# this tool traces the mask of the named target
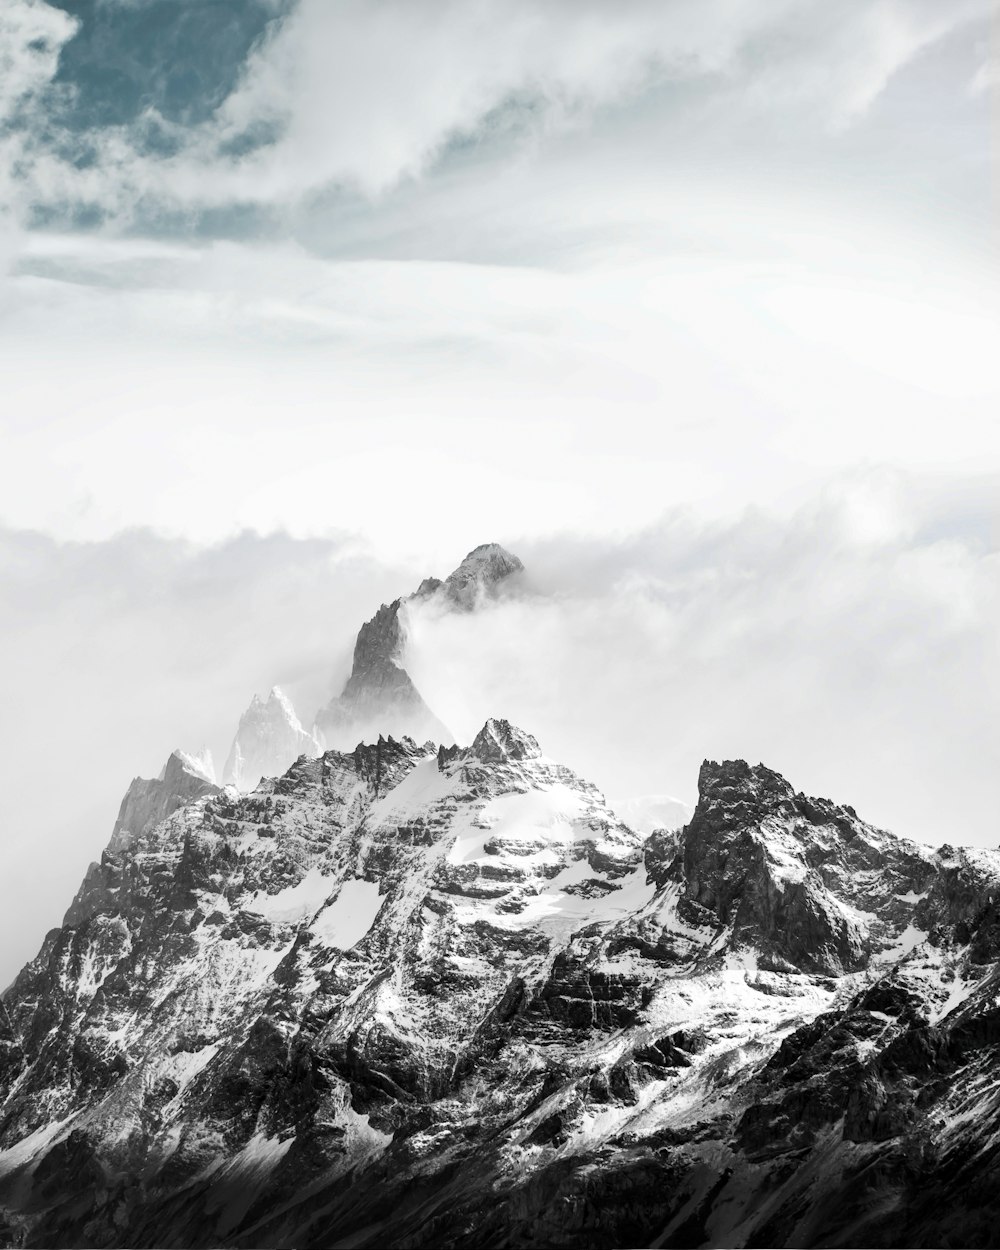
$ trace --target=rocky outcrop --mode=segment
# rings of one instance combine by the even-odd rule
[[[803,795],[763,765],[705,762],[697,807],[686,827],[643,836],[620,821],[594,786],[543,755],[531,734],[495,718],[466,747],[434,748],[393,736],[296,762],[249,793],[208,788],[152,824],[142,821],[93,868],[64,926],[50,934],[0,1004],[0,1244],[31,1246],[565,1246],[993,1245],[1000,1141],[1000,971],[994,950],[1000,853],[946,849],[936,854],[865,824],[852,809]]]
[[[327,748],[350,749],[360,741],[374,741],[380,734],[397,738],[408,736],[419,742],[453,743],[453,735],[430,710],[405,669],[409,605],[435,600],[448,610],[470,611],[498,592],[502,583],[524,569],[520,560],[495,543],[476,547],[446,579],[426,578],[412,595],[381,606],[374,616],[360,628],[355,645],[352,670],[342,692],[316,715],[315,735]]]
[[[459,608],[471,610],[484,600],[496,594],[501,585],[513,576],[524,571],[524,564],[517,558],[495,542],[478,546],[466,556],[458,567],[445,579],[444,583],[434,587],[435,592],[439,589],[447,600]]]
[[[541,751],[537,741],[529,734],[511,725],[507,720],[490,718],[472,743],[471,753],[483,763],[503,763],[510,760],[522,760],[535,759],[541,757]]]
[[[409,736],[417,741],[452,742],[452,734],[431,712],[403,666],[406,635],[404,600],[399,599],[381,606],[373,618],[362,626],[357,638],[351,674],[341,694],[316,716],[316,735],[329,747],[347,749],[358,742],[377,738],[380,734],[400,737]]]
[[[121,803],[119,814],[100,864],[91,862],[81,886],[65,915],[64,926],[77,925],[106,902],[107,873],[114,875],[120,857],[144,835],[179,809],[208,795],[219,792],[211,766],[211,754],[205,750],[197,757],[175,749],[157,779],[134,778]]]
[[[685,899],[711,915],[727,931],[732,945],[751,947],[777,969],[840,973],[865,967],[906,914],[898,896],[921,891],[935,873],[927,851],[866,824],[850,809],[795,793],[782,777],[761,765],[752,768],[740,760],[722,764],[706,761],[699,776],[699,806],[681,837]]]
[[[172,753],[158,778],[151,780],[135,778],[130,785],[121,805],[108,847],[110,853],[121,853],[137,839],[164,820],[180,807],[218,790],[213,780],[191,756],[178,750]]]
[[[313,735],[304,730],[289,699],[278,687],[273,687],[265,701],[255,695],[241,718],[224,770],[224,782],[245,791],[254,789],[263,776],[281,776],[301,754],[311,757],[320,754],[320,746]]]

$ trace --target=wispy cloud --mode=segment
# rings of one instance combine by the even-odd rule
[[[286,527],[298,535],[358,526],[384,551],[436,558],[457,516],[478,533],[516,500],[526,530],[632,528],[652,520],[667,502],[697,503],[710,515],[729,515],[756,498],[793,508],[832,472],[865,463],[980,470],[998,466],[994,419],[1000,387],[992,349],[999,314],[958,265],[938,267],[925,249],[898,250],[899,239],[869,235],[856,249],[847,233],[799,256],[795,239],[816,229],[781,203],[756,215],[791,240],[772,254],[753,257],[658,254],[641,225],[601,226],[605,251],[561,271],[522,266],[405,261],[320,261],[296,247],[198,246],[41,237],[29,238],[0,297],[0,317],[10,353],[7,392],[18,397],[4,416],[8,453],[0,467],[7,521],[67,535],[106,536],[124,524],[148,524],[200,541],[215,541],[241,526]],[[715,201],[703,194],[685,212],[690,240],[699,209],[710,242]],[[644,252],[632,258],[637,228]]]
[[[868,110],[894,75],[924,49],[962,26],[985,20],[991,0],[954,0],[946,6],[923,0],[856,0],[836,5],[778,0],[765,6],[746,0],[627,0],[614,6],[592,0],[442,2],[428,7],[395,0],[302,0],[287,12],[258,5],[260,34],[224,99],[201,122],[180,127],[150,103],[128,121],[68,130],[39,96],[75,23],[40,0],[12,0],[6,5],[7,87],[18,124],[6,135],[3,174],[9,195],[28,212],[92,213],[120,220],[238,205],[294,207],[333,186],[374,195],[420,174],[458,144],[488,145],[573,127],[602,110],[650,99],[654,108],[713,108],[720,100],[734,119],[740,110],[781,115],[783,127],[807,116],[813,133],[849,125]],[[246,49],[247,27],[233,35],[238,49]]]
[[[700,759],[736,756],[768,762],[805,789],[854,803],[868,818],[925,840],[995,843],[995,830],[985,818],[1000,735],[991,709],[1000,692],[1000,656],[995,645],[995,622],[1000,606],[1000,516],[996,503],[997,477],[946,482],[881,472],[846,474],[788,520],[756,508],[731,522],[707,524],[689,512],[670,512],[646,530],[616,541],[562,537],[519,544],[536,595],[498,603],[475,618],[423,614],[416,619],[413,669],[418,685],[459,736],[471,734],[485,707],[530,725],[551,753],[616,793],[665,790],[691,800]]]

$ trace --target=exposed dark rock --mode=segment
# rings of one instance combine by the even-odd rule
[[[685,829],[642,838],[617,820],[595,788],[542,756],[535,739],[503,720],[489,720],[470,748],[438,748],[387,734],[343,752],[301,758],[251,795],[193,791],[157,824],[139,828],[90,870],[71,913],[1,999],[0,1023],[0,1245],[562,1247],[994,1245],[1000,1188],[1000,972],[997,949],[1000,855],[947,849],[935,855],[865,824],[852,809],[799,794],[772,770],[738,761],[703,766],[699,805]],[[448,594],[447,584],[424,583],[420,596]],[[454,593],[476,602],[474,578]]]
[[[502,719],[489,719],[476,737],[471,748],[472,753],[481,763],[489,764],[537,758],[542,754],[537,742],[532,736],[511,725],[509,721]]]
[[[381,735],[413,738],[416,742],[451,743],[454,736],[430,710],[405,668],[405,657],[409,606],[439,595],[452,610],[472,610],[483,599],[496,594],[501,583],[524,568],[520,561],[497,544],[485,544],[473,550],[443,582],[435,578],[424,578],[415,594],[381,605],[375,615],[360,628],[355,645],[352,670],[341,693],[316,715],[316,734],[326,746],[346,750],[360,740],[372,740]]]

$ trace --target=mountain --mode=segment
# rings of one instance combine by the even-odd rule
[[[224,782],[245,791],[252,790],[264,776],[281,776],[300,755],[315,756],[320,753],[320,746],[313,735],[304,730],[289,699],[278,687],[273,687],[266,701],[255,695],[241,718],[224,770]]]
[[[199,756],[194,756],[178,749],[172,752],[157,779],[134,778],[123,798],[106,853],[119,856],[180,808],[196,800],[220,792],[214,777],[211,755],[205,748]],[[91,863],[81,887],[66,914],[64,924],[71,925],[79,923],[92,905],[95,894],[101,891],[103,878],[100,864]]]
[[[453,742],[453,735],[431,711],[404,668],[409,604],[436,599],[445,609],[471,611],[497,593],[502,583],[524,567],[519,559],[492,542],[475,548],[444,581],[427,577],[413,594],[381,606],[373,618],[361,626],[355,646],[352,671],[342,692],[316,715],[315,736],[325,746],[348,750],[360,741],[375,740],[379,735],[410,736],[416,741]]]
[[[360,741],[376,739],[379,734],[410,736],[419,741],[453,741],[451,733],[430,710],[402,665],[406,639],[404,599],[396,599],[390,604],[381,606],[372,619],[361,626],[355,646],[352,671],[341,694],[317,714],[315,728],[316,737],[325,745],[346,749]]]
[[[109,847],[66,920],[3,996],[0,1014],[0,1241],[8,1245],[461,1247],[995,1245],[1000,1124],[1000,852],[921,847],[866,824],[851,808],[801,794],[776,772],[736,760],[702,765],[697,806],[687,825],[643,836],[618,819],[593,785],[544,755],[534,737],[503,720],[489,720],[470,746],[431,748],[389,738],[297,762],[250,793],[207,791]]]
[[[466,556],[461,563],[445,580],[440,589],[448,602],[470,611],[484,600],[495,594],[500,584],[513,575],[524,571],[524,566],[520,559],[508,552],[497,543],[489,543],[477,547]]]
[[[109,845],[109,851],[122,851],[139,837],[165,819],[180,806],[217,790],[210,756],[199,758],[178,749],[172,752],[158,778],[151,780],[140,778],[133,779],[122,802]]]

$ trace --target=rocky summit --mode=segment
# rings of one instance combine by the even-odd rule
[[[405,668],[412,610],[417,606],[441,613],[475,611],[510,588],[524,568],[520,559],[495,542],[476,546],[447,578],[425,577],[415,592],[382,605],[357,633],[351,672],[340,693],[317,712],[312,732],[304,729],[288,696],[278,687],[272,688],[266,701],[255,695],[240,720],[224,769],[223,780],[243,791],[251,791],[263,777],[281,776],[299,756],[316,757],[327,747],[349,750],[359,741],[375,741],[380,734],[411,737],[418,742],[454,743],[453,735],[427,704]],[[137,779],[134,786],[155,784]]]
[[[289,699],[279,687],[273,687],[266,701],[255,695],[241,719],[225,766],[224,781],[242,790],[252,790],[264,776],[281,775],[301,755],[315,756],[320,753],[320,746],[313,735],[304,730]]]
[[[382,606],[359,630],[354,651],[352,671],[341,693],[316,715],[315,735],[322,746],[344,748],[353,746],[360,738],[374,739],[381,733],[413,737],[416,741],[453,742],[453,736],[427,705],[404,666],[411,606],[433,602],[439,611],[472,611],[500,593],[506,582],[525,568],[520,560],[495,542],[477,546],[446,579],[425,578],[414,593]]]
[[[548,757],[528,731],[491,719],[467,748],[387,738],[297,761],[249,793],[216,787],[175,764],[172,791],[133,803],[65,918],[3,996],[0,1011],[0,1242],[10,1246],[349,1247],[995,1246],[1000,1135],[1000,853],[943,847],[936,852],[869,826],[851,808],[804,795],[766,766],[706,761],[700,772],[698,805],[686,826],[640,834],[618,819],[594,786]]]

